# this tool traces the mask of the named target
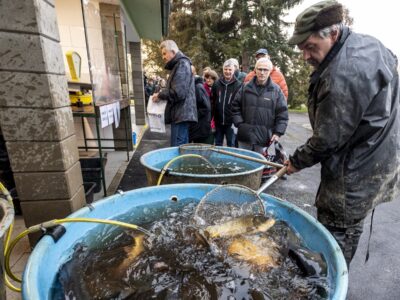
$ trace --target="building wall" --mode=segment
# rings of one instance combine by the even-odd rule
[[[85,37],[81,4],[81,0],[55,0],[55,4],[60,35],[60,41],[62,48],[65,67],[68,80],[72,80],[65,54],[71,50],[78,52],[82,59],[81,74],[81,82],[90,83],[89,67]],[[104,52],[101,20],[98,0],[89,0],[84,6],[89,47],[94,88],[95,100],[98,101],[111,98],[108,89],[117,90],[116,94],[120,93],[120,84],[119,79],[115,77],[109,78],[107,72]],[[83,120],[87,138],[97,138],[95,120],[91,118],[87,118]],[[80,118],[74,118],[75,130],[78,141],[78,146],[84,146],[84,139],[82,127],[82,122]],[[108,126],[99,130],[101,137],[112,139],[113,135],[112,126]],[[104,141],[101,146],[108,147],[114,147],[113,141]],[[88,146],[94,147],[98,144],[94,141],[89,141]]]
[[[0,122],[5,141],[26,226],[31,226],[51,219],[64,217],[85,205],[85,198],[72,117],[61,48],[59,41],[59,34],[53,1],[45,1],[27,0],[23,1],[1,0],[0,5],[0,80]],[[30,241],[33,246],[38,236],[31,236]]]

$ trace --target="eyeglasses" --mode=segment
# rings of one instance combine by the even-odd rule
[[[257,71],[262,72],[269,72],[270,70],[271,69],[263,68],[257,68]]]

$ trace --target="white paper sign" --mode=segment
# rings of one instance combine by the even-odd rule
[[[107,104],[108,115],[108,119],[109,125],[113,124],[114,122],[114,104],[109,104],[108,106]]]
[[[101,128],[104,128],[108,126],[109,124],[108,114],[108,110],[106,105],[104,105],[99,107],[100,114]]]
[[[120,119],[120,103],[119,101],[114,104],[114,116],[115,128],[118,128],[119,127]]]
[[[166,132],[165,123],[165,109],[167,102],[168,101],[161,100],[157,102],[153,102],[152,98],[150,95],[148,102],[147,111],[149,122],[150,131],[153,132],[157,132],[164,133]]]

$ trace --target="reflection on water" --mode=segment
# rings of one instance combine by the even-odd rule
[[[292,230],[282,221],[269,219],[263,216],[257,216],[252,219],[244,219],[220,225],[230,227],[235,226],[241,228],[218,228],[212,227],[198,228],[191,222],[196,205],[190,202],[179,212],[169,209],[167,215],[161,219],[144,226],[153,233],[150,237],[144,236],[139,232],[116,229],[112,240],[108,237],[102,248],[89,249],[84,240],[77,245],[71,259],[63,265],[53,286],[52,299],[324,299],[328,298],[327,272],[325,263],[320,255],[305,248]]]

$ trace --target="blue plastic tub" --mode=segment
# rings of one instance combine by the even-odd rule
[[[171,166],[171,171],[163,177],[161,184],[188,183],[232,184],[238,184],[246,186],[256,191],[260,187],[262,176],[262,172],[265,166],[264,164],[228,155],[210,151],[203,151],[189,151],[193,154],[206,155],[210,162],[214,164],[222,163],[220,164],[235,163],[244,169],[239,172],[224,174],[195,174],[176,172]],[[149,186],[156,185],[162,169],[166,163],[181,155],[179,147],[171,147],[151,151],[141,156],[140,162],[145,167],[147,180]],[[227,147],[215,147],[221,149],[235,153],[248,156],[259,159],[266,160],[264,156],[256,152],[243,149]]]
[[[94,203],[94,210],[85,207],[74,213],[70,217],[102,218],[120,220],[125,220],[128,214],[131,220],[138,224],[158,219],[161,211],[168,204],[178,205],[184,199],[201,199],[208,191],[217,186],[206,184],[178,184],[144,188],[130,191],[120,195],[115,195]],[[93,232],[104,229],[104,225],[99,225],[91,223],[65,223],[66,233],[56,244],[50,236],[45,236],[36,246],[30,256],[23,275],[22,294],[25,300],[49,299],[53,283],[60,268],[72,255],[74,245],[81,240],[96,242],[96,236]],[[324,255],[328,266],[328,278],[331,290],[329,299],[342,300],[346,299],[348,283],[348,273],[346,264],[339,246],[327,230],[314,218],[294,205],[265,194],[260,195],[266,203],[266,210],[277,218],[287,222],[302,238],[309,248]],[[172,203],[172,198],[179,200]]]

